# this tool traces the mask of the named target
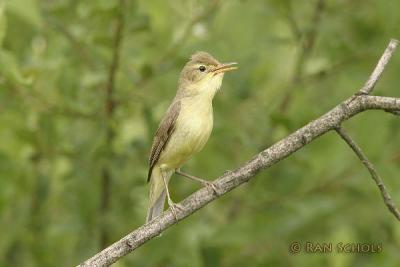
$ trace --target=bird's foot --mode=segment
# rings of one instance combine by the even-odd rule
[[[185,209],[178,203],[173,202],[169,197],[168,202],[169,208],[170,208],[173,215],[176,221],[177,222],[178,222],[177,211],[182,211]]]

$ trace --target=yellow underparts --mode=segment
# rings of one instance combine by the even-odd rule
[[[181,165],[191,158],[196,153],[202,149],[206,143],[211,133],[213,126],[213,121],[212,100],[204,97],[192,97],[181,100],[181,110],[176,122],[174,133],[172,135],[157,164],[159,166],[163,169],[171,169],[175,170],[181,167]]]

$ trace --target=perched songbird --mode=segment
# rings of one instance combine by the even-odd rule
[[[237,69],[234,63],[222,64],[206,52],[196,52],[190,59],[181,72],[176,95],[163,118],[155,134],[150,155],[149,164],[148,181],[150,181],[150,192],[148,212],[146,222],[150,221],[158,216],[163,212],[165,199],[167,196],[168,204],[176,218],[176,208],[181,208],[171,200],[168,188],[168,183],[171,176],[175,173],[200,182],[204,185],[211,186],[215,192],[216,188],[212,183],[184,173],[180,171],[180,167],[196,153],[203,148],[209,137],[213,127],[213,112],[212,101],[215,94],[220,88],[223,78],[225,72]]]

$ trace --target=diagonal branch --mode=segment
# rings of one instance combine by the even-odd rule
[[[385,204],[393,215],[400,221],[400,213],[387,190],[380,176],[377,172],[374,166],[368,159],[361,149],[342,127],[335,128],[335,130],[341,137],[350,147],[361,161],[363,165],[367,168],[373,179],[377,185],[380,191]]]
[[[360,113],[369,110],[400,111],[400,98],[373,96],[362,94],[355,97],[351,97],[341,103],[317,119],[309,123],[275,144],[256,155],[248,162],[234,170],[226,173],[213,182],[219,189],[219,195],[214,194],[212,188],[205,187],[195,192],[180,203],[183,209],[176,214],[176,219],[170,209],[165,212],[159,217],[152,221],[138,228],[86,261],[78,266],[109,266],[124,256],[133,251],[161,233],[171,226],[182,220],[204,206],[253,178],[260,171],[273,165],[287,157],[317,138],[331,130],[337,129],[343,122]],[[375,84],[380,75],[377,75],[369,79]],[[392,52],[388,58],[392,56]]]

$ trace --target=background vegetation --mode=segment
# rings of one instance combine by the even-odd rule
[[[201,177],[212,179],[246,161],[253,155],[323,113],[360,88],[369,75],[390,38],[399,38],[400,1],[291,0],[248,1],[152,0],[125,1],[109,0],[0,0],[0,266],[74,266],[143,223],[147,207],[147,159],[154,131],[175,93],[179,72],[189,55],[198,50],[208,51],[221,61],[238,61],[240,70],[226,76],[222,88],[214,102],[215,124],[213,133],[205,149],[184,166],[183,170]],[[394,266],[400,261],[400,229],[396,220],[386,209],[375,185],[356,157],[337,135],[330,133],[258,176],[255,180],[218,200],[118,262],[117,266]],[[375,164],[393,197],[400,203],[400,118],[380,112],[367,112],[349,121],[345,126]],[[290,254],[288,248],[292,241],[381,243],[384,251],[374,254]],[[399,96],[400,72],[400,55],[396,54],[379,83],[375,94]],[[172,195],[179,201],[197,189],[197,185],[176,176],[172,181]]]

